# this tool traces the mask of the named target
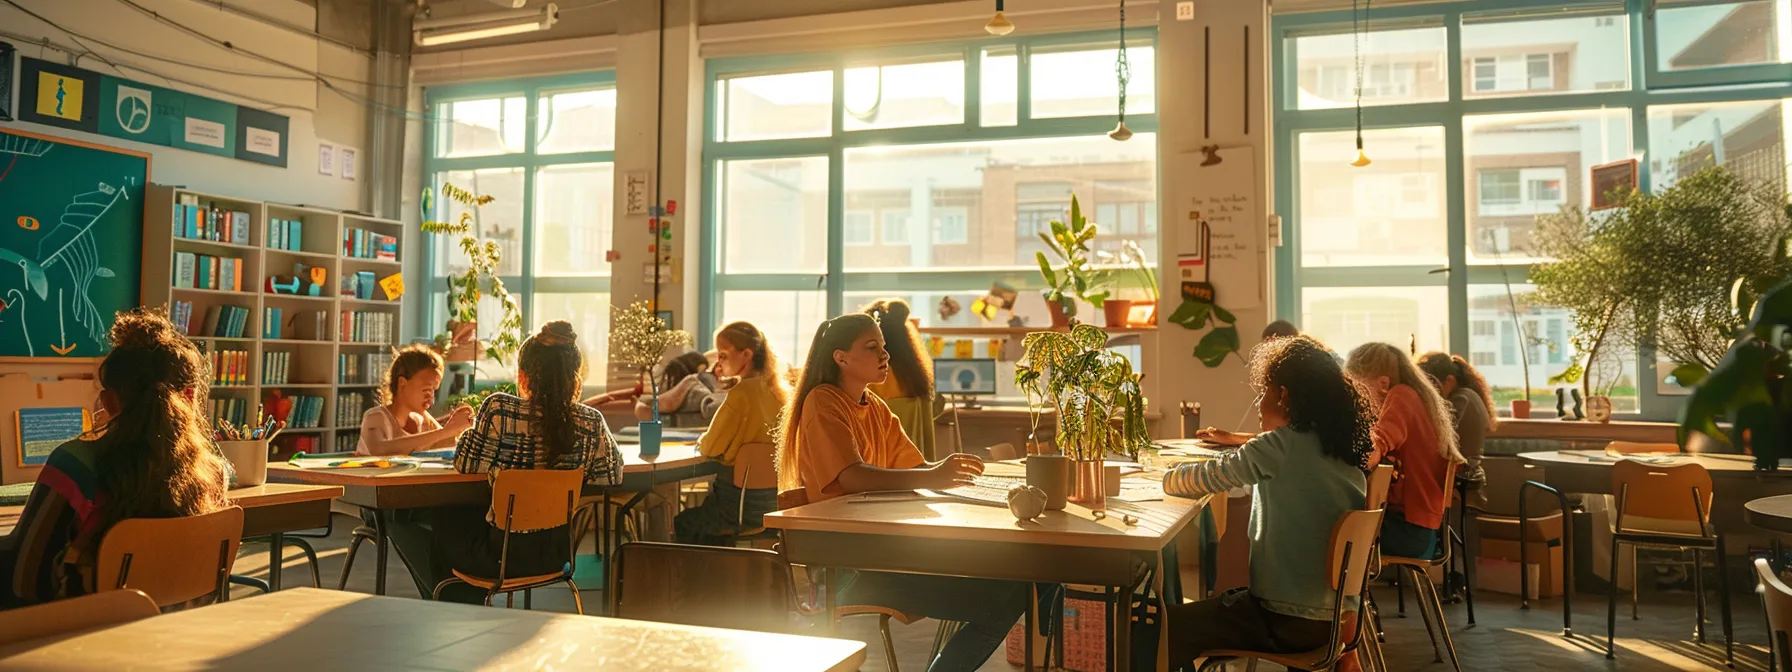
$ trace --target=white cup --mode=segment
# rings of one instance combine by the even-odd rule
[[[219,441],[217,444],[224,456],[234,469],[236,477],[236,487],[261,486],[266,480],[267,467],[269,452],[268,442],[264,440],[250,441]]]

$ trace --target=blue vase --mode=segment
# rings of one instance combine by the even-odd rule
[[[655,420],[639,422],[639,453],[643,458],[656,456],[660,454],[663,431],[662,422]]]

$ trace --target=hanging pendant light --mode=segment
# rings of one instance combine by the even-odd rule
[[[984,27],[987,33],[997,36],[1004,36],[1009,34],[1014,31],[1014,26],[1005,16],[1003,12],[1003,0],[996,0],[995,4],[996,8],[995,13],[989,22]]]
[[[1365,167],[1372,163],[1364,150],[1362,93],[1364,74],[1364,60],[1362,52],[1362,43],[1367,31],[1367,17],[1370,0],[1361,0],[1361,16],[1359,21],[1358,0],[1352,0],[1353,5],[1352,10],[1354,46],[1355,84],[1355,142],[1358,156],[1348,164],[1354,167]]]
[[[1127,87],[1130,77],[1125,30],[1125,0],[1119,0],[1119,44],[1115,67],[1118,89],[1118,124],[1107,136],[1117,141],[1125,141],[1133,137],[1133,132],[1126,126],[1125,117]]]

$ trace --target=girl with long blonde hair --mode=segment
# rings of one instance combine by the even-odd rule
[[[1384,460],[1395,463],[1397,476],[1390,489],[1381,542],[1383,552],[1396,557],[1430,558],[1436,546],[1453,484],[1445,482],[1448,464],[1463,464],[1450,407],[1426,375],[1402,349],[1386,343],[1365,343],[1350,352],[1345,371],[1367,390],[1379,413],[1372,432],[1375,451],[1371,466]]]

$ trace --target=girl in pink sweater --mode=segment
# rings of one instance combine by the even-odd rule
[[[1384,460],[1396,465],[1396,477],[1390,488],[1381,539],[1382,552],[1393,557],[1433,558],[1453,484],[1445,482],[1449,463],[1463,463],[1449,407],[1427,377],[1401,349],[1385,343],[1367,343],[1351,351],[1346,366],[1347,373],[1368,390],[1380,413],[1371,433],[1375,450],[1370,467]]]

